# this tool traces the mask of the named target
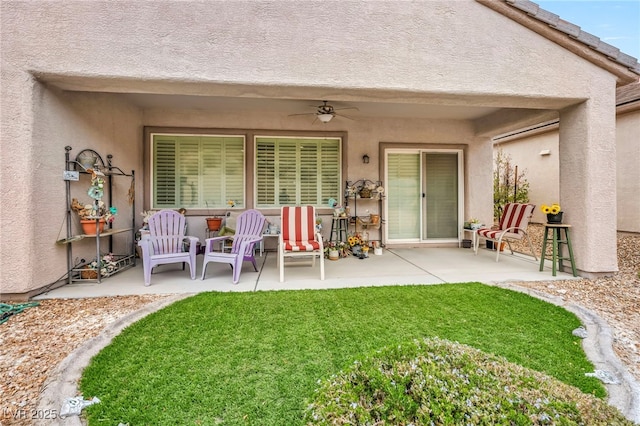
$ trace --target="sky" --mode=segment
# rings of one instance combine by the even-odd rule
[[[624,53],[640,60],[640,0],[532,0],[544,9],[557,15],[562,19],[572,23],[603,41],[618,48]]]

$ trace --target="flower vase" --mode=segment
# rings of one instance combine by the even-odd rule
[[[96,219],[83,219],[80,220],[83,232],[86,235],[96,235]],[[100,233],[102,233],[104,229],[106,222],[102,217],[98,222],[98,228]]]
[[[556,214],[547,213],[547,222],[551,224],[561,224],[562,222],[562,220],[563,212],[559,212]]]

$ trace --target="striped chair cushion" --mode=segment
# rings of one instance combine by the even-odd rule
[[[501,233],[510,228],[527,228],[529,218],[533,211],[534,207],[532,204],[510,203],[505,206],[505,207],[499,223],[499,229],[493,229],[486,228],[477,230],[477,236],[489,239],[497,239]],[[522,239],[523,233],[518,229],[514,229],[511,231],[504,233],[503,238]]]
[[[283,249],[286,251],[312,251],[320,249],[320,245],[316,238],[315,229],[315,208],[312,206],[302,206],[290,207],[286,206],[282,208],[282,217],[281,230],[284,244]]]
[[[479,229],[477,232],[477,236],[482,237],[488,239],[493,239],[498,240],[499,236],[504,231],[488,229]],[[522,239],[523,233],[507,232],[503,234],[503,238]]]
[[[523,223],[528,219],[532,212],[533,208],[532,204],[510,203],[505,206],[499,225],[499,229],[503,230],[514,227],[522,227]],[[515,230],[515,234],[520,231]]]

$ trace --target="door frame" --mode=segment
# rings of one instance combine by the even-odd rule
[[[384,227],[384,231],[382,237],[385,244],[401,246],[425,246],[444,245],[459,246],[461,235],[461,230],[464,222],[465,178],[465,153],[466,149],[465,145],[457,144],[428,144],[406,143],[380,143],[379,149],[380,167],[380,175],[384,177],[384,185],[388,188],[387,154],[392,153],[414,153],[420,156],[420,180],[419,184],[422,192],[423,188],[423,165],[422,154],[426,152],[447,153],[454,153],[458,155],[458,209],[457,213],[458,229],[456,237],[441,239],[430,240],[422,238],[424,234],[424,203],[421,199],[420,208],[420,225],[419,234],[416,238],[399,240],[389,240],[388,226]],[[383,216],[388,224],[388,216],[389,212],[386,197],[384,198],[382,208]]]

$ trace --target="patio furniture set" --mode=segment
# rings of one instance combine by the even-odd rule
[[[145,286],[150,285],[152,269],[161,264],[181,263],[189,266],[191,279],[195,279],[196,269],[196,256],[198,249],[199,238],[185,235],[185,216],[171,209],[164,209],[152,215],[148,221],[149,233],[143,236],[138,243],[142,250],[142,254]],[[210,262],[225,263],[231,265],[233,284],[239,283],[242,266],[245,261],[251,262],[256,272],[255,247],[263,241],[266,218],[257,210],[249,209],[238,216],[235,235],[216,236],[205,239],[204,256],[201,279],[205,279],[207,266]],[[280,282],[284,281],[285,258],[311,257],[315,267],[315,258],[319,258],[321,280],[324,280],[324,254],[322,238],[315,228],[315,208],[311,206],[302,206],[290,207],[286,206],[281,208],[281,231],[279,235],[278,254],[278,266],[280,270]],[[232,241],[230,252],[215,250],[216,244]]]
[[[189,265],[191,279],[195,279],[196,269],[196,257],[199,243],[198,238],[185,235],[185,216],[173,210],[166,209],[153,214],[149,219],[149,234],[144,236],[137,244],[142,248],[142,252],[145,286],[150,285],[152,268],[162,264],[180,263]],[[231,266],[233,283],[238,284],[243,263],[247,261],[252,263],[254,270],[258,271],[255,257],[256,245],[263,241],[266,218],[257,210],[249,209],[238,216],[235,234],[205,238],[204,257],[201,278],[204,280],[208,263],[226,263]],[[285,259],[302,257],[311,258],[313,267],[318,257],[320,265],[320,280],[325,279],[323,239],[315,226],[316,222],[315,208],[311,206],[283,206],[281,210],[281,231],[278,235],[279,240],[277,261],[280,274],[280,282],[284,281]],[[511,241],[526,239],[532,254],[537,262],[537,257],[526,231],[535,206],[531,204],[511,203],[505,206],[503,214],[497,227],[473,229],[474,254],[477,254],[481,239],[496,242],[499,248],[505,241],[512,253]],[[569,234],[570,225],[547,223],[545,231],[540,269],[544,268],[544,255],[548,240],[548,231],[551,231],[553,275],[556,276],[556,263],[561,270],[563,260],[570,260],[573,274],[576,277],[575,264]],[[231,241],[231,251],[216,250],[217,244]],[[562,244],[566,245],[568,257],[560,255]],[[496,262],[499,261],[500,249],[496,249]],[[338,229],[332,229],[332,233]]]

